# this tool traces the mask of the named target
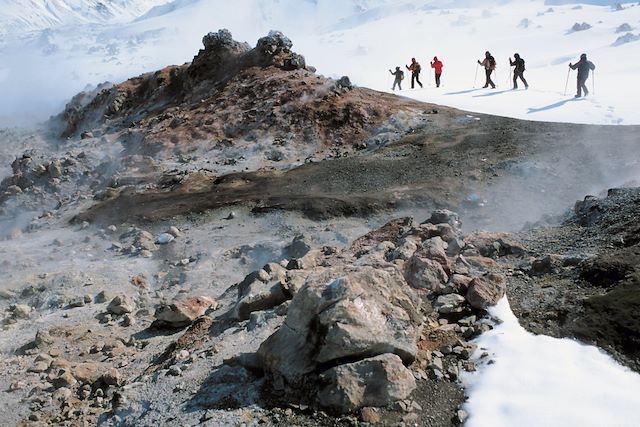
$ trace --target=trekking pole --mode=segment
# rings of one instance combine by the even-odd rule
[[[593,71],[592,84],[592,95],[595,95],[595,70]]]
[[[571,69],[571,68],[569,68],[568,72],[565,86],[564,95],[565,97],[567,94],[568,85]]]
[[[510,80],[511,82],[512,74],[512,69],[510,63],[509,65],[509,72],[508,79],[506,85],[507,83],[507,88],[509,85]]]
[[[473,87],[474,88],[476,87],[477,77],[479,66],[479,64],[476,64],[476,68]]]

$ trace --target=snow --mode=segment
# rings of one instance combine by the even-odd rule
[[[465,427],[486,426],[498,427],[527,426],[563,427],[572,426],[590,427],[603,426],[638,426],[638,409],[640,405],[640,376],[617,364],[612,358],[594,346],[586,346],[568,339],[558,339],[541,335],[533,335],[520,326],[505,297],[494,307],[489,310],[490,314],[503,322],[492,330],[481,335],[476,342],[480,349],[486,349],[491,355],[477,362],[484,363],[476,373],[465,373],[462,377],[470,397],[464,407],[470,415]],[[485,364],[488,359],[494,360],[494,364]]]
[[[29,30],[45,29],[63,25],[102,22],[126,22],[140,15],[155,6],[165,3],[170,0],[35,0],[2,0],[2,8],[0,8],[0,34],[7,33],[23,32]]]
[[[57,24],[39,31],[12,32],[0,45],[0,63],[3,69],[0,79],[0,117],[28,113],[41,118],[61,110],[65,101],[88,84],[95,85],[104,81],[118,81],[171,64],[188,63],[201,46],[202,35],[228,27],[236,38],[252,43],[272,29],[282,30],[294,41],[295,46],[320,73],[332,77],[348,75],[355,84],[389,92],[391,84],[388,68],[406,64],[415,56],[423,65],[423,90],[409,90],[407,79],[400,95],[467,110],[531,120],[604,124],[640,124],[640,117],[635,106],[640,90],[634,82],[640,50],[640,42],[632,31],[627,43],[616,45],[616,29],[625,22],[636,28],[640,19],[640,6],[625,3],[623,11],[614,11],[610,6],[584,5],[578,9],[572,4],[551,7],[541,0],[464,1],[402,0],[239,0],[232,2],[196,0],[111,0],[111,10],[122,4],[117,21],[105,20],[85,12],[81,21],[58,17],[60,22],[78,22],[74,25]],[[571,76],[566,97],[564,93],[569,61],[576,61],[584,51],[596,65],[595,90],[589,98],[574,101],[575,72]],[[493,91],[480,89],[483,77],[480,69],[474,89],[475,62],[489,49],[499,62],[494,80],[499,87]],[[510,92],[508,58],[518,51],[527,62],[526,77],[532,87],[527,91]],[[445,64],[441,88],[436,89],[431,81],[429,61],[436,54]],[[578,32],[569,31],[576,22],[588,22],[593,28]],[[81,0],[51,0],[50,4],[73,5]],[[27,5],[30,0],[9,0],[11,4]],[[48,15],[36,9],[38,17]],[[0,29],[4,22],[0,11]]]

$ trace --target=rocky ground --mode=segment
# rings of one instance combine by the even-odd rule
[[[282,34],[273,33],[259,40],[255,48],[234,41],[227,31],[208,34],[194,61],[77,95],[62,113],[34,131],[2,130],[0,136],[13,153],[2,152],[4,179],[0,185],[0,262],[2,266],[0,352],[0,405],[6,425],[304,425],[455,425],[465,420],[459,375],[491,360],[471,339],[493,325],[484,310],[506,293],[523,325],[537,333],[572,337],[601,346],[638,371],[638,192],[631,181],[637,174],[638,129],[527,122],[475,114],[390,96],[317,75]],[[624,183],[629,187],[577,203],[573,212],[554,216],[588,193]],[[510,233],[527,223],[527,231]]]

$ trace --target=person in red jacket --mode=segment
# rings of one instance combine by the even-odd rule
[[[430,63],[432,68],[435,70],[435,75],[436,87],[440,87],[440,81],[442,72],[443,64],[440,60],[438,60],[437,56],[434,56],[433,61]]]

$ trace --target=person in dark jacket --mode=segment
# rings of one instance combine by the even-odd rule
[[[580,57],[580,61],[574,64],[569,63],[569,67],[574,70],[576,69],[578,70],[577,81],[577,93],[575,98],[580,98],[582,95],[583,90],[585,98],[589,92],[587,88],[585,83],[589,76],[590,71],[595,70],[595,66],[592,62],[587,60],[587,55],[583,53]]]
[[[478,64],[484,67],[485,71],[486,78],[486,82],[483,88],[487,88],[490,84],[493,90],[497,87],[492,80],[491,77],[492,72],[495,70],[496,66],[495,58],[491,55],[489,51],[485,52],[485,57],[483,61],[478,60]]]
[[[397,84],[398,89],[402,91],[401,84],[401,83],[404,77],[404,73],[400,68],[398,65],[393,73],[390,69],[389,71],[395,78],[392,89],[394,92]]]
[[[407,66],[406,65],[407,70],[411,71],[412,75],[411,78],[411,86],[412,90],[414,87],[414,83],[417,82],[422,89],[423,85],[419,80],[419,75],[421,71],[421,67],[419,63],[417,62],[415,58],[411,58],[411,65]]]
[[[439,60],[437,56],[434,56],[433,60],[430,64],[433,69],[434,69],[435,73],[435,77],[436,87],[439,87],[442,73],[443,63]]]
[[[514,90],[518,89],[517,79],[520,78],[524,84],[526,89],[530,87],[523,75],[525,68],[525,63],[524,59],[522,59],[518,53],[515,53],[513,62],[510,57],[509,59],[510,65],[514,67],[513,78],[513,88]]]

